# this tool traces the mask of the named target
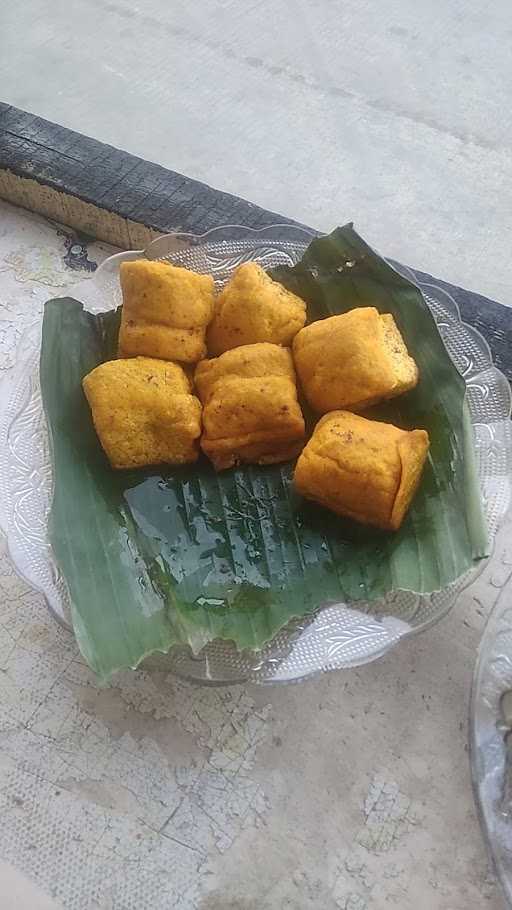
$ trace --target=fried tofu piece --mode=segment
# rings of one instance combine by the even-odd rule
[[[392,425],[370,420],[347,411],[335,411],[326,415],[319,421],[311,438],[298,459],[294,476],[294,484],[299,493],[337,513],[362,523],[388,530],[396,530],[400,527],[418,487],[429,448],[429,438],[426,430],[416,429],[408,432]]]
[[[293,352],[296,369],[305,395],[312,408],[320,415],[339,408],[359,411],[379,402],[399,395],[415,387],[418,381],[418,367],[409,355],[402,337],[391,314],[380,315],[375,307],[360,307],[342,314],[314,322],[302,329],[296,336],[293,343]]]
[[[218,355],[230,349],[243,345],[265,342],[290,346],[295,335],[306,323],[306,305],[304,301],[270,278],[256,262],[248,262],[239,266],[217,299],[214,317],[207,334],[207,346],[211,354]]]
[[[198,394],[203,404],[203,434],[200,445],[218,471],[241,463],[269,464],[286,461],[296,456],[303,446],[305,429],[303,416],[298,402],[293,363],[290,351],[280,346],[268,343],[260,343],[235,348],[214,359],[202,361],[196,368],[195,381]]]
[[[91,409],[95,428],[106,455],[114,468],[132,468],[163,463],[177,465],[196,461],[199,455],[199,438],[201,434],[201,403],[191,392],[192,385],[181,365],[166,361],[142,357],[105,362],[94,369],[83,380],[83,388]]]
[[[123,297],[123,307],[119,339],[119,357],[144,356],[189,363],[194,363],[206,356],[205,336],[207,326],[212,319],[214,308],[214,281],[211,276],[198,274],[184,268],[177,267],[164,262],[151,262],[144,259],[130,262],[123,262],[120,267],[120,278]]]

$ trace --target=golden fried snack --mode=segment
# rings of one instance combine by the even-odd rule
[[[83,378],[83,388],[91,409],[95,428],[103,448],[113,468],[132,468],[163,463],[178,465],[197,460],[199,453],[199,439],[201,432],[201,403],[191,392],[191,382],[180,365],[166,361],[142,357],[104,362]]]
[[[375,307],[361,307],[340,315],[314,322],[301,330],[294,339],[293,352],[296,369],[305,395],[312,408],[322,414],[340,408],[361,410],[382,400],[394,397],[414,387],[418,381],[418,370],[414,361],[409,355],[401,335],[391,314],[380,315]]]
[[[214,279],[210,276],[197,274],[189,270],[161,262],[139,260],[131,262],[123,262],[120,267],[120,278],[123,297],[123,307],[119,339],[119,356],[124,357],[141,355],[163,359],[194,363],[206,356],[205,335],[207,326],[213,316],[214,302]]]
[[[267,342],[289,346],[297,332],[304,326],[306,319],[306,305],[304,301],[270,278],[256,262],[248,262],[239,266],[231,279],[217,298],[214,317],[207,334],[207,345],[210,353],[216,355],[238,346],[262,342]]]
[[[293,482],[298,492],[339,514],[386,530],[398,530],[417,489],[428,452],[429,438],[425,430],[404,431],[392,425],[370,420],[346,411],[335,411],[326,415],[319,421],[311,438],[298,459]]]
[[[217,358],[203,361],[196,368],[195,381],[198,394],[204,406],[201,446],[218,471],[240,463],[254,463],[261,464],[281,462],[295,457],[303,446],[305,429],[303,416],[298,402],[292,358],[289,350],[273,344],[262,343],[242,346],[226,352]]]

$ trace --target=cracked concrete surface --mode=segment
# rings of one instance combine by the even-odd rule
[[[5,4],[0,17],[0,84],[6,101],[325,230],[350,219],[382,252],[433,274],[512,304],[509,262],[509,225],[512,206],[512,117],[510,109],[512,17],[509,0],[433,0],[427,4],[406,0],[344,0],[343,4],[332,0],[205,0],[201,3],[178,4],[155,0],[150,4],[128,0],[27,0],[22,4]]]
[[[110,688],[99,688],[77,653],[72,636],[52,622],[40,597],[17,578],[0,543],[0,855],[12,868],[0,868],[0,883],[13,882],[13,866],[66,910],[380,910],[388,905],[399,910],[500,910],[504,906],[489,869],[473,806],[467,758],[467,714],[471,673],[485,617],[512,572],[505,534],[487,571],[443,623],[373,665],[289,688],[200,690],[160,672],[121,674]],[[321,3],[218,0],[178,7],[155,0],[150,7],[121,0],[30,2],[1,11],[0,68],[4,99],[323,228],[351,217],[382,251],[506,301],[509,289],[507,221],[511,192],[508,36],[512,34],[509,5],[389,2],[385,14],[376,2]],[[50,294],[60,295],[78,276],[66,268],[64,236],[43,220],[0,203],[0,375],[13,364],[17,340]],[[110,250],[93,243],[88,255],[98,263]],[[37,910],[33,893],[24,892],[27,909]]]

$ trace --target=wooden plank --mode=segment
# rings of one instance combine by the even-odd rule
[[[217,191],[206,185],[6,104],[0,104],[0,197],[65,224],[80,232],[106,241],[122,248],[140,248],[160,234],[178,231],[201,233],[220,224],[236,223],[256,227],[274,223],[294,223],[289,220],[227,193]]]
[[[240,224],[255,227],[276,223],[291,224],[295,222],[236,197],[85,136],[4,103],[0,103],[0,197],[66,225],[83,234],[103,240],[124,249],[140,249],[157,236],[176,231],[200,233],[221,224]],[[457,299],[463,318],[482,332],[491,346],[498,366],[512,379],[512,311],[481,296],[432,279],[443,286]],[[420,279],[427,277],[418,272]]]

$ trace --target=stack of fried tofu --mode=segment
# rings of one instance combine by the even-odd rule
[[[140,260],[123,262],[120,269],[123,303],[118,359],[101,364],[82,381],[101,443],[113,468],[132,468],[163,463],[178,465],[196,461],[202,449],[218,471],[242,464],[272,464],[298,458],[294,479],[297,492],[343,515],[387,529],[399,528],[419,482],[429,443],[425,430],[406,430],[361,416],[361,412],[380,401],[405,393],[418,383],[418,372],[392,316],[367,305],[307,325],[306,302],[271,279],[255,261],[241,264],[217,296],[213,278],[165,263]],[[307,443],[300,395],[320,418]]]

